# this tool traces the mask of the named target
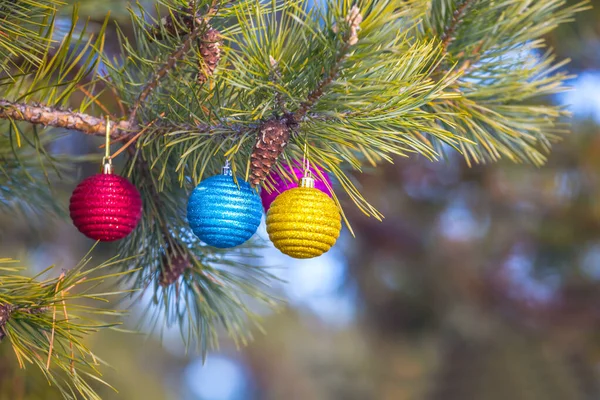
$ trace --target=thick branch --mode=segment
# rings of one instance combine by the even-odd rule
[[[58,109],[38,104],[17,103],[0,99],[0,119],[9,119],[47,126],[76,130],[89,135],[104,136],[106,127],[105,119],[82,113]],[[193,132],[200,134],[231,136],[224,131],[230,131],[232,135],[240,136],[249,130],[258,129],[256,124],[243,125],[237,123],[212,125],[201,123],[194,125],[164,125],[159,122],[155,125],[159,134],[166,134],[175,130]],[[119,121],[111,120],[111,139],[116,140],[126,137],[133,137],[140,132],[140,128],[130,129],[129,121]]]
[[[105,119],[81,113],[58,109],[38,104],[33,104],[17,103],[0,99],[0,119],[11,119],[15,121],[24,121],[29,123],[62,128],[79,131],[89,135],[105,135],[106,127],[106,123]],[[112,130],[111,135],[114,140],[130,133],[130,124],[126,121],[115,121],[111,121]]]

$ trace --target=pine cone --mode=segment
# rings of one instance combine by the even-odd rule
[[[221,57],[221,37],[219,31],[211,27],[201,36],[199,43],[199,51],[202,57],[199,63],[199,71],[197,77],[197,82],[201,84],[205,83],[214,72]]]
[[[265,180],[269,172],[274,165],[288,143],[290,135],[288,125],[278,120],[271,120],[263,123],[260,129],[258,139],[253,149],[251,156],[251,164],[250,183],[255,187]]]
[[[190,265],[187,256],[182,254],[182,252],[173,252],[169,248],[163,256],[162,268],[161,268],[159,276],[159,283],[161,287],[166,287],[176,282],[189,266]]]

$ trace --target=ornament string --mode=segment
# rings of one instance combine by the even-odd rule
[[[112,159],[110,153],[110,118],[107,114],[106,119],[106,124],[105,147],[105,155],[102,161],[103,167],[103,171],[106,175],[112,173]]]
[[[303,158],[302,166],[304,171],[304,177],[307,178],[312,178],[312,173],[310,169],[310,165],[309,152],[307,140],[305,137],[304,147]]]
[[[302,161],[304,171],[303,176],[300,182],[300,187],[311,188],[315,188],[315,181],[312,175],[310,168],[309,152],[307,140],[305,137],[303,157],[303,163]]]

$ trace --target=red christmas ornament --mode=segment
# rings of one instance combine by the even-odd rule
[[[70,215],[74,224],[83,234],[92,239],[103,241],[112,241],[119,240],[127,236],[134,230],[142,215],[142,202],[140,194],[134,185],[125,178],[110,173],[110,167],[105,173],[97,174],[87,178],[76,187],[70,199]]]

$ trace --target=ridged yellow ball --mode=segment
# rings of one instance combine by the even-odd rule
[[[286,191],[279,195],[272,204],[268,212],[266,221],[268,234],[275,247],[285,254],[295,258],[304,259],[316,257],[328,251],[335,243],[341,231],[341,216],[335,203],[329,196],[317,189],[308,187],[298,187]]]

